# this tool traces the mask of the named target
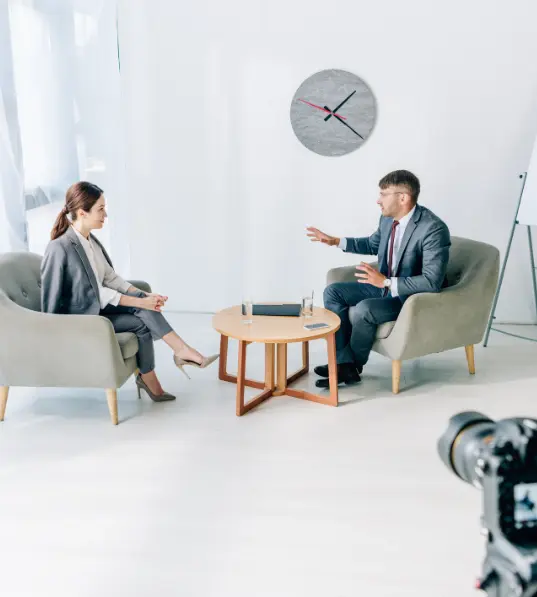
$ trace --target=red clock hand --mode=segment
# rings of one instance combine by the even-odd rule
[[[322,107],[302,99],[298,100],[320,110],[327,113],[331,115],[337,116],[342,119],[345,120],[347,118],[339,115],[337,115],[333,112]]]

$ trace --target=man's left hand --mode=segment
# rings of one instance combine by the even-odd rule
[[[361,262],[360,266],[356,266],[356,269],[360,271],[354,275],[359,279],[357,281],[360,283],[365,283],[369,284],[378,288],[384,288],[384,280],[386,280],[386,276],[385,276],[376,269],[369,264],[365,262]]]

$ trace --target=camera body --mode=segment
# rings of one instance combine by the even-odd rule
[[[529,418],[517,418],[505,419],[495,422],[478,412],[462,412],[451,418],[447,429],[438,442],[439,455],[448,468],[463,480],[481,489],[483,493],[482,527],[487,543],[482,575],[476,586],[484,591],[491,597],[537,597],[537,421]]]

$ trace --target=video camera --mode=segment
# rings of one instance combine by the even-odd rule
[[[526,418],[513,418],[494,421],[479,412],[468,411],[459,413],[452,417],[445,432],[438,441],[438,450],[440,457],[447,467],[463,480],[483,490],[482,528],[487,542],[481,577],[475,587],[482,590],[490,597],[537,597],[537,420]]]

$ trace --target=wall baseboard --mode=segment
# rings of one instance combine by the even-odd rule
[[[530,323],[526,322],[502,321],[497,321],[492,325],[502,325],[523,326],[533,326],[537,325],[537,322],[534,322]]]
[[[164,311],[164,313],[183,314],[211,315],[215,315],[217,312],[207,311],[200,311],[180,310],[170,309]],[[536,326],[537,322],[531,322],[509,321],[495,321],[493,325],[497,325],[526,326]]]

